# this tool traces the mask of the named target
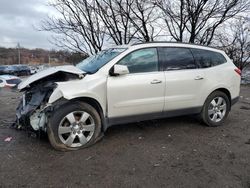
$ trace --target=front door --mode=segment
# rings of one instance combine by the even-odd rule
[[[127,55],[116,64],[124,65],[128,66],[129,74],[117,76],[109,76],[107,83],[108,112],[108,118],[113,118],[148,114],[162,112],[164,105],[165,79],[164,72],[159,72],[158,54],[156,48],[146,48],[144,49],[136,50]]]

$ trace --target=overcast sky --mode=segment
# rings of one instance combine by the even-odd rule
[[[22,47],[31,48],[43,48],[50,49],[55,47],[47,40],[51,37],[51,33],[42,31],[38,31],[34,28],[39,26],[40,22],[48,16],[53,14],[53,10],[46,5],[46,0],[0,0],[0,46],[9,47],[16,47],[18,42],[19,42]]]

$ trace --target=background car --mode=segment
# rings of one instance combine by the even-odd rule
[[[25,65],[10,65],[8,66],[7,67],[5,73],[10,75],[21,76],[26,76],[31,74],[31,70],[30,70],[29,66]]]
[[[25,65],[13,65],[13,67],[14,67],[16,71],[14,75],[19,76],[26,76],[31,74],[31,70],[30,70],[29,66]]]
[[[0,68],[0,75],[6,74],[6,72],[7,66],[5,65],[1,65]]]
[[[22,80],[18,77],[10,75],[0,75],[0,88],[5,87],[9,87],[13,88],[11,87],[16,87]]]
[[[33,74],[37,73],[39,70],[36,66],[29,66],[30,70],[30,73]]]

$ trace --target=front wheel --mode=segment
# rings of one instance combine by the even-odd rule
[[[101,133],[101,120],[99,115],[95,108],[90,105],[86,103],[80,102],[69,102],[57,108],[53,113],[49,119],[48,126],[48,136],[51,144],[55,149],[64,151],[69,150],[74,150],[87,147],[94,144],[98,139]]]
[[[211,94],[208,97],[204,105],[202,110],[201,115],[203,121],[206,125],[214,127],[219,126],[223,124],[229,112],[230,108],[230,102],[228,96],[224,93],[220,91],[216,91]]]

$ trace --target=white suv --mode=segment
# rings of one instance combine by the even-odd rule
[[[71,150],[86,147],[95,143],[106,129],[111,125],[190,114],[199,114],[206,125],[211,126],[221,125],[225,120],[232,106],[238,99],[240,88],[240,71],[233,63],[224,52],[213,48],[203,46],[179,43],[147,43],[128,46],[119,46],[105,50],[84,60],[76,66],[63,66],[51,68],[37,73],[21,83],[18,89],[25,91],[21,102],[17,109],[17,125],[26,129],[31,129],[37,131],[44,131],[48,133],[49,139],[53,147],[60,150]]]

